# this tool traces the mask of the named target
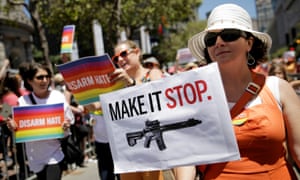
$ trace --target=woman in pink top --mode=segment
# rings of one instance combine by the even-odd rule
[[[18,105],[18,99],[20,96],[28,94],[29,93],[25,89],[21,88],[22,79],[21,78],[18,74],[13,73],[7,73],[3,81],[2,88],[1,86],[0,98],[1,104],[7,104],[12,107]],[[19,170],[19,175],[20,179],[25,179],[25,171],[28,169],[25,169],[26,167],[23,155],[23,143],[17,143],[16,145],[17,151],[16,156],[16,160],[13,156],[13,162],[12,166],[15,165],[17,159],[17,161],[20,169]],[[8,138],[5,139],[8,140],[9,137],[12,140],[9,142],[13,143],[12,136],[12,132],[8,130],[6,126],[3,126],[4,133],[6,133],[8,137]],[[4,153],[8,153],[6,149]],[[10,144],[10,147],[13,147],[12,144]]]

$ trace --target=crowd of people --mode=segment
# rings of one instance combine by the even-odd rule
[[[188,42],[188,47],[193,56],[199,61],[188,62],[172,74],[191,70],[216,61],[220,71],[229,109],[233,109],[241,100],[248,86],[255,84],[258,89],[246,103],[241,111],[231,117],[233,121],[246,116],[247,120],[240,124],[232,124],[241,156],[241,160],[220,163],[190,166],[175,167],[172,171],[176,180],[193,180],[198,176],[203,179],[296,179],[296,172],[292,169],[300,166],[300,125],[298,121],[300,114],[300,100],[297,94],[300,90],[300,82],[291,75],[291,62],[280,59],[268,60],[268,54],[272,44],[271,37],[267,34],[253,29],[251,19],[247,11],[234,4],[222,4],[213,9],[208,19],[207,26],[204,30],[193,36]],[[7,104],[11,106],[27,106],[37,104],[45,104],[64,103],[64,122],[62,127],[66,136],[72,134],[77,140],[82,151],[85,151],[86,141],[93,136],[95,151],[97,156],[99,177],[103,180],[164,180],[163,170],[115,174],[113,160],[100,102],[84,105],[78,104],[64,83],[64,79],[61,74],[56,74],[52,79],[52,73],[48,67],[34,62],[20,65],[19,72],[12,74],[8,71],[10,62],[6,60],[3,64],[0,71],[1,79],[1,104]],[[17,130],[16,124],[12,116],[1,118],[1,136],[3,137],[1,153],[6,161],[11,158],[14,164],[19,163],[20,172],[25,172],[24,153],[28,162],[28,168],[42,180],[60,180],[64,169],[63,164],[64,155],[61,149],[60,141],[56,139],[21,143],[17,143],[17,156],[8,158],[8,148],[13,146],[13,132]],[[122,81],[129,87],[163,78],[172,75],[161,68],[160,62],[154,57],[143,58],[141,49],[134,41],[127,40],[117,43],[114,49],[113,63],[118,67],[109,76],[111,82]],[[259,77],[264,85],[259,85],[256,81]],[[78,164],[78,166],[84,166],[84,162]],[[20,178],[25,179],[23,174]]]
[[[267,65],[267,69],[268,75],[271,75],[276,76],[289,82],[290,84],[294,89],[299,97],[300,97],[300,77],[298,77],[298,73],[297,66],[293,66],[293,69],[290,68],[290,62],[288,62],[284,61],[284,58],[278,58],[271,60]],[[293,63],[296,64],[295,58],[294,60],[293,58]]]

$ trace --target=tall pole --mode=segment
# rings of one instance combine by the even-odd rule
[[[151,47],[150,36],[149,32],[145,26],[142,26],[140,29],[140,34],[141,44],[143,52],[143,53],[150,54],[151,54]]]
[[[98,21],[97,20],[93,20],[93,34],[95,54],[98,56],[103,55],[105,51],[104,52],[104,48],[103,37],[102,28]]]
[[[121,36],[120,24],[121,22],[121,0],[117,0],[117,27],[118,39],[120,42]]]

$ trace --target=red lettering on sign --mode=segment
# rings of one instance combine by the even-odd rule
[[[183,93],[184,91],[184,96],[187,102],[187,103],[192,104],[194,104],[196,102],[197,98],[196,91],[191,83],[189,83],[184,86],[184,90]],[[191,92],[191,99],[189,99],[189,94],[188,96],[189,89]]]
[[[198,80],[193,83],[187,83],[183,85],[176,86],[172,88],[167,88],[165,92],[165,94],[166,98],[170,101],[167,103],[167,107],[173,109],[171,108],[176,108],[176,106],[182,106],[185,104],[183,103],[191,104],[195,104],[197,101],[197,96],[198,98],[198,102],[202,102],[203,100],[203,95],[207,90],[207,85],[205,81],[203,80]],[[207,100],[211,100],[211,96],[207,96]]]

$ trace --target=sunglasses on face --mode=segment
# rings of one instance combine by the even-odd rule
[[[153,66],[153,63],[147,63],[146,62],[145,67],[149,68],[153,68],[154,64]]]
[[[112,57],[112,61],[116,64],[117,64],[119,60],[119,56],[121,56],[123,58],[127,57],[129,54],[130,53],[134,50],[133,49],[129,49],[127,50],[121,51],[119,54],[115,55]]]
[[[50,75],[41,75],[34,77],[38,80],[44,80],[45,77],[47,80],[50,78]]]
[[[208,32],[204,38],[205,45],[208,47],[214,46],[216,42],[218,36],[220,36],[224,42],[231,42],[236,40],[242,37],[246,38],[247,36],[248,35],[244,32],[240,30],[234,29],[225,29],[219,32]]]

